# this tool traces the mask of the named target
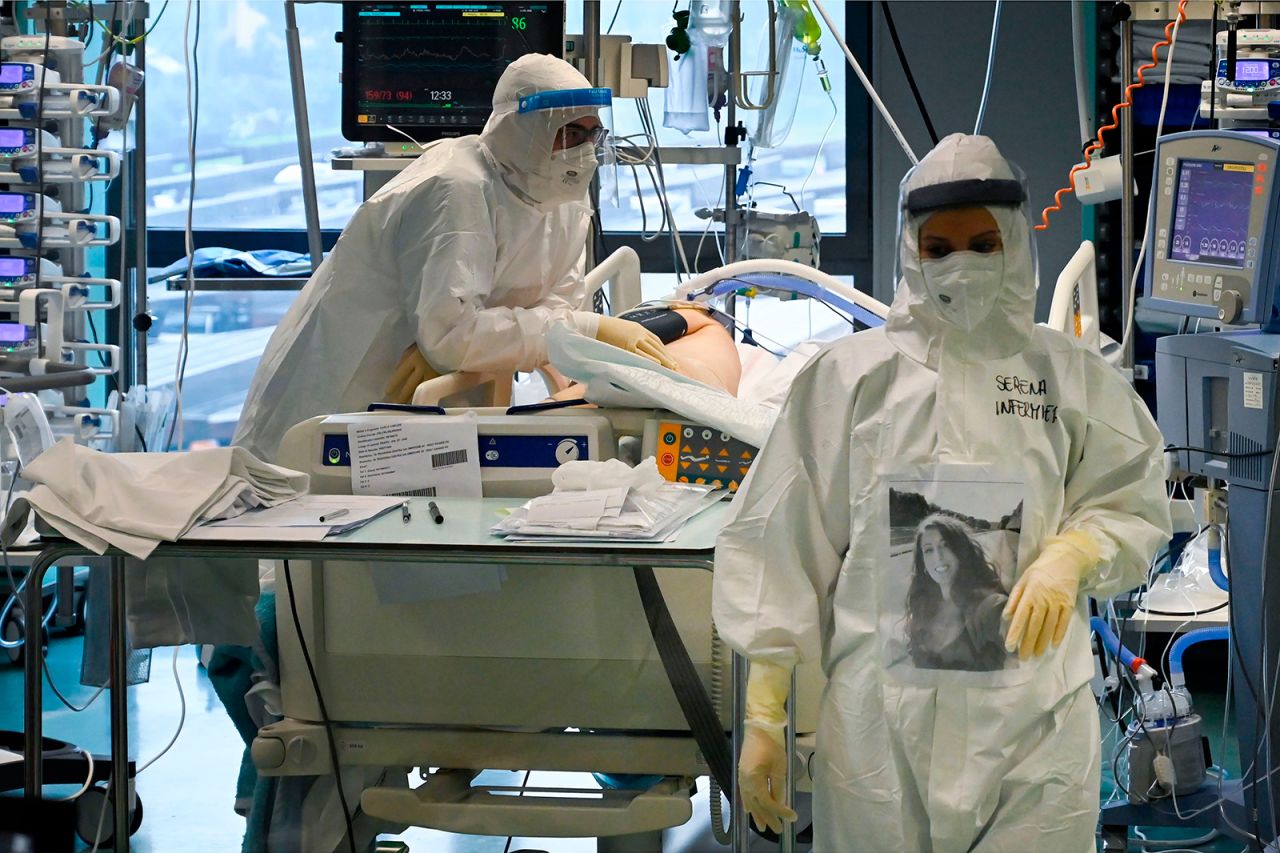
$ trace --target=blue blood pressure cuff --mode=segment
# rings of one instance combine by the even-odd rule
[[[917,188],[908,192],[905,201],[905,209],[910,214],[917,215],[941,209],[971,206],[1018,206],[1026,201],[1026,194],[1022,183],[1016,180],[986,179],[966,179]]]

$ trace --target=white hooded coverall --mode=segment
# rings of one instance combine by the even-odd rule
[[[557,125],[544,115],[516,113],[518,97],[539,92],[589,87],[588,81],[567,63],[547,55],[526,55],[509,65],[494,93],[494,112],[481,135],[439,141],[360,207],[273,334],[256,370],[233,442],[265,460],[273,460],[285,431],[315,415],[362,410],[379,399],[404,350],[415,342],[436,371],[530,371],[547,362],[545,335],[555,323],[566,322],[593,338],[599,318],[591,312],[583,275],[591,209],[582,190],[582,200],[560,203],[544,193]],[[597,110],[582,108],[578,115],[594,115]]]
[[[887,851],[950,853],[1082,853],[1093,850],[1099,791],[1099,723],[1088,681],[1093,673],[1086,597],[1109,597],[1140,584],[1155,549],[1171,535],[1158,432],[1144,404],[1116,371],[1064,335],[1033,323],[1036,281],[1033,245],[1025,213],[1012,206],[990,206],[1003,240],[1003,268],[994,308],[970,333],[946,319],[926,287],[918,249],[920,217],[905,216],[900,236],[901,280],[885,327],[849,336],[827,347],[798,375],[767,442],[735,500],[734,516],[717,543],[713,603],[715,624],[726,642],[749,658],[786,666],[818,654],[829,680],[820,709],[814,794],[814,850],[832,853]],[[1010,485],[1021,494],[1021,530],[1015,556],[999,574],[1006,593],[1052,535],[1077,530],[1095,539],[1104,558],[1083,581],[1075,615],[1062,645],[1024,663],[1012,655],[998,672],[915,668],[900,643],[903,579],[893,560],[889,484],[954,479],[978,481]],[[1016,175],[988,138],[956,134],[943,140],[905,179],[903,191],[970,179],[1011,180]],[[994,510],[960,501],[945,508],[986,519]]]

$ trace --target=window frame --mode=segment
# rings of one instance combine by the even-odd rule
[[[852,277],[870,293],[871,281],[873,150],[870,100],[854,77],[849,75],[844,95],[846,186],[846,231],[823,235],[821,243],[822,270],[831,274]],[[272,249],[308,252],[306,229],[253,229],[197,228],[192,233],[195,248],[219,246],[245,251]],[[602,237],[606,253],[628,245],[640,255],[642,272],[670,272],[672,257],[670,236],[646,243],[637,232],[606,231]],[[183,229],[147,227],[147,265],[161,268],[185,254],[185,238]],[[846,4],[845,34],[850,48],[866,68],[869,64],[872,9],[869,4]],[[681,234],[685,252],[692,261],[701,233]],[[332,228],[322,230],[322,241],[326,251],[332,248],[341,232]],[[845,61],[833,44],[827,46],[832,61]],[[706,244],[702,256],[707,257]]]

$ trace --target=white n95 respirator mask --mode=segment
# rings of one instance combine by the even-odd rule
[[[970,333],[989,316],[994,309],[1003,286],[1004,270],[1004,252],[982,253],[960,250],[937,260],[921,260],[921,266],[926,288],[942,319],[954,326]]]
[[[585,199],[598,164],[596,146],[589,142],[553,153],[548,163],[540,170],[541,174],[531,177],[529,184],[530,193],[542,206],[552,206]]]

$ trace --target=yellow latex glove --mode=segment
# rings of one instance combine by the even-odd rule
[[[650,359],[662,366],[674,371],[678,369],[678,364],[668,353],[658,337],[637,322],[601,315],[596,335],[597,340]]]
[[[402,404],[411,404],[416,387],[422,382],[440,375],[426,360],[417,346],[413,344],[406,349],[389,380],[384,393],[387,402]]]
[[[783,820],[796,821],[796,813],[784,803],[787,762],[784,737],[787,715],[784,707],[790,688],[791,671],[787,668],[764,661],[752,661],[748,678],[745,734],[738,765],[738,785],[745,807],[758,827],[781,833]]]
[[[1015,584],[1002,616],[1010,622],[1005,645],[1008,652],[1017,651],[1022,660],[1043,655],[1051,644],[1055,648],[1062,642],[1074,611],[1081,579],[1098,565],[1101,558],[1098,543],[1088,534],[1078,530],[1048,538],[1042,551]]]

